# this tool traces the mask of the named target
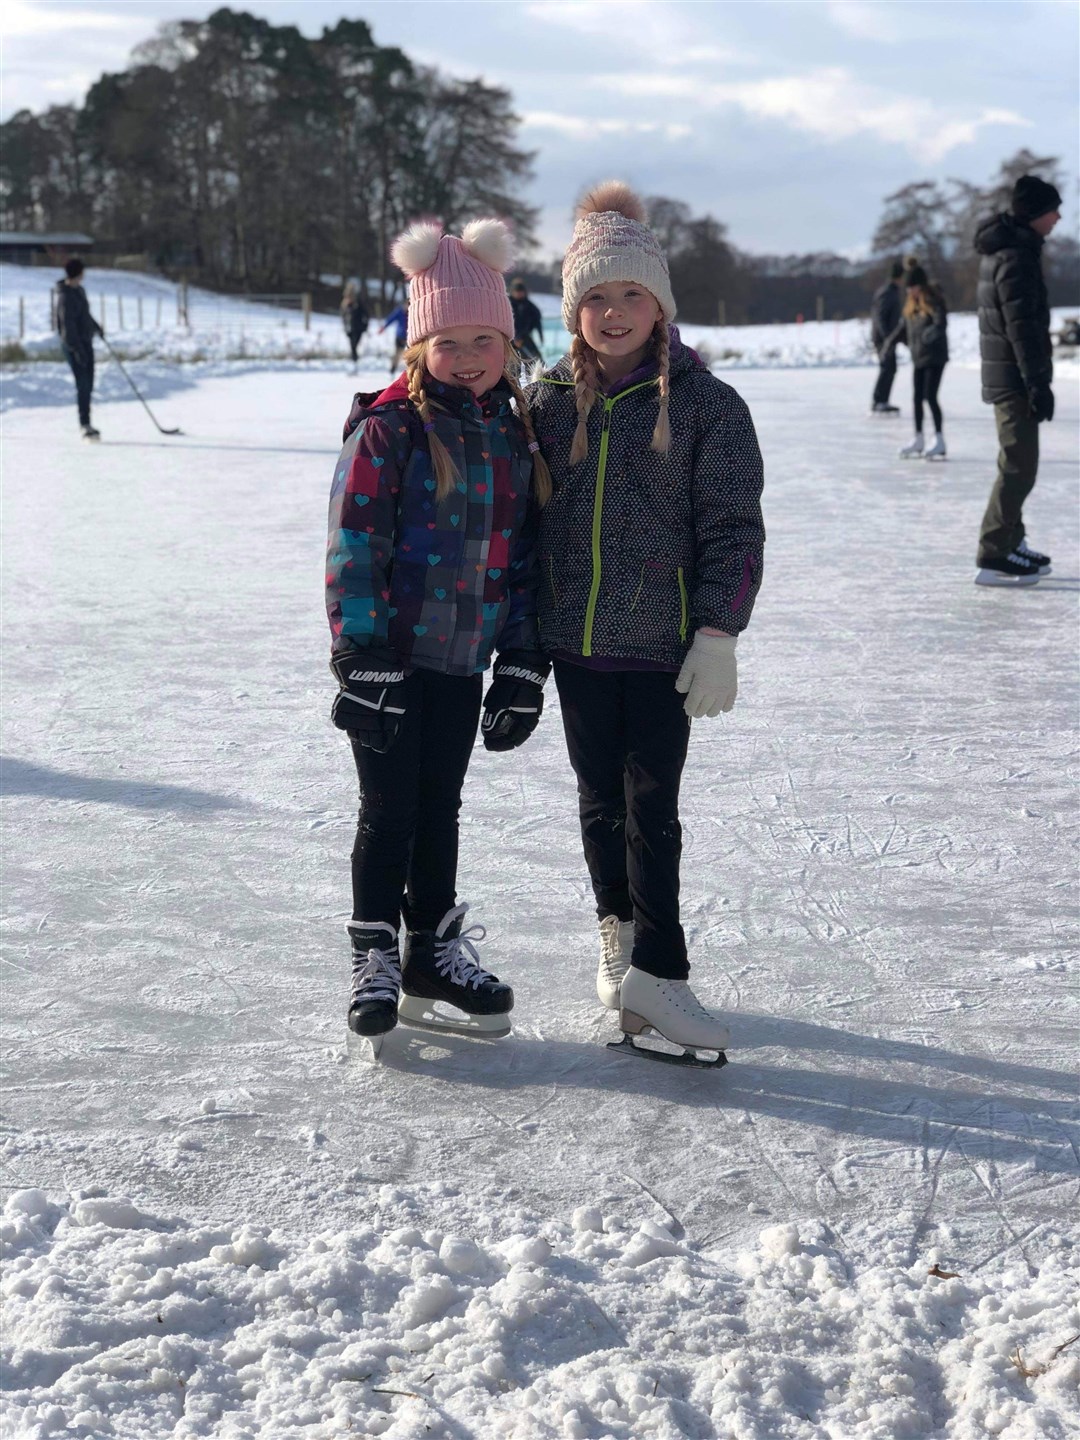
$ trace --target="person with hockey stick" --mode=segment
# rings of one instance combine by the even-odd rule
[[[940,288],[932,284],[922,266],[914,265],[904,272],[906,296],[899,322],[882,347],[882,360],[895,362],[895,351],[898,343],[905,343],[910,350],[913,370],[913,409],[915,432],[912,441],[898,452],[901,459],[946,460],[947,453],[943,432],[943,416],[937,393],[949,358],[946,305]],[[926,450],[923,433],[924,404],[929,407],[935,428],[935,438],[932,446]]]
[[[494,677],[483,701],[483,737],[488,750],[506,750],[524,743],[539,722],[549,664],[540,651],[536,612],[535,521],[551,489],[518,380],[511,311],[502,276],[512,259],[511,234],[501,220],[485,219],[468,223],[459,238],[428,222],[416,224],[395,242],[392,259],[412,279],[404,373],[379,395],[356,395],[335,472],[330,503],[326,602],[332,637],[332,668],[339,682],[331,719],[350,736],[362,801],[352,858],[352,990],[347,1024],[377,1049],[397,1021],[492,1035],[508,1034],[513,990],[481,966],[477,947],[485,928],[464,923],[467,907],[456,899],[459,812],[463,784],[481,714],[483,673],[495,654]],[[465,1014],[461,1024],[440,1018],[439,1001]]]
[[[92,441],[100,440],[100,433],[91,423],[91,399],[94,382],[95,361],[93,343],[94,336],[104,337],[103,327],[92,317],[83,284],[84,263],[79,257],[72,257],[65,263],[65,278],[57,283],[54,298],[54,320],[62,351],[75,379],[79,420],[83,438]]]
[[[600,1002],[619,1011],[624,1047],[648,1028],[687,1051],[677,1062],[698,1064],[697,1050],[716,1051],[721,1064],[729,1033],[721,1017],[703,1008],[688,983],[690,967],[679,910],[681,839],[678,799],[692,721],[730,711],[737,695],[735,642],[748,623],[761,580],[764,533],[761,511],[762,461],[749,409],[733,388],[715,377],[679,337],[667,262],[638,197],[623,183],[610,180],[583,197],[563,267],[563,320],[572,338],[571,352],[526,389],[554,486],[541,518],[539,615],[542,645],[553,661],[570,761],[577,776],[581,833],[599,919],[601,951],[596,983]]]

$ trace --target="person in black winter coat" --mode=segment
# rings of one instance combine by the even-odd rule
[[[522,279],[515,279],[511,284],[509,296],[514,319],[515,333],[513,344],[518,353],[527,361],[542,361],[541,349],[532,339],[533,332],[538,335],[540,344],[543,344],[543,329],[541,313],[535,303],[528,299],[526,287]]]
[[[903,263],[898,260],[891,265],[889,278],[874,294],[871,304],[871,339],[879,359],[879,372],[872,396],[872,413],[887,414],[899,414],[899,407],[888,403],[896,371],[895,349],[884,353],[886,343],[900,322],[903,300],[899,283],[904,273]]]
[[[947,334],[947,313],[944,299],[939,288],[930,282],[925,270],[916,265],[907,270],[905,277],[906,297],[900,320],[883,347],[882,358],[895,357],[896,344],[907,343],[912,359],[915,436],[911,443],[899,451],[901,458],[946,459],[946,450],[943,433],[943,416],[937,397],[943,373],[949,357]],[[935,441],[928,451],[924,447],[923,428],[924,404],[929,406],[935,427]]]
[[[103,329],[92,317],[82,281],[84,263],[76,257],[68,260],[65,266],[65,279],[57,282],[54,298],[54,318],[63,353],[75,378],[79,419],[84,439],[99,439],[99,431],[91,424],[91,398],[94,381],[94,364],[93,337],[105,335]]]
[[[978,546],[976,583],[998,585],[1031,584],[1050,569],[1050,558],[1027,547],[1021,507],[1036,482],[1039,448],[1038,425],[1054,418],[1052,347],[1048,298],[1040,264],[1044,242],[1060,218],[1061,196],[1055,187],[1036,176],[1024,175],[1014,185],[1010,210],[986,220],[976,231],[975,248],[980,257],[977,297],[979,321],[983,401],[994,406],[999,445],[997,476],[982,521]]]
[[[361,295],[360,288],[357,281],[349,280],[346,284],[340,306],[343,324],[349,342],[352,362],[355,366],[358,362],[358,345],[368,327],[369,316]]]

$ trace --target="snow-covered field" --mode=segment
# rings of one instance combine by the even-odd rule
[[[868,419],[868,369],[750,370],[733,378],[754,412],[766,457],[767,578],[740,652],[742,695],[731,717],[695,725],[684,790],[685,912],[699,994],[731,1011],[731,1063],[723,1072],[681,1072],[608,1054],[616,1026],[594,999],[595,939],[554,692],[534,740],[510,756],[477,751],[466,789],[460,892],[489,930],[484,956],[517,990],[514,1036],[494,1043],[394,1031],[376,1068],[345,1048],[348,881],[356,776],[327,715],[331,693],[321,592],[326,491],[350,392],[384,378],[325,366],[139,368],[161,419],[186,433],[165,441],[103,365],[102,445],[78,440],[70,378],[44,364],[36,393],[8,388],[4,422],[5,1150],[5,1438],[331,1440],[351,1436],[623,1440],[1057,1440],[1078,1434],[1075,827],[1078,391],[1064,375],[1028,515],[1032,542],[1055,553],[1055,574],[1028,592],[973,587],[974,537],[993,469],[994,432],[974,370],[954,364],[942,386],[951,459],[937,468],[894,458],[909,426]]]

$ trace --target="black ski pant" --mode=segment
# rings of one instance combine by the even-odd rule
[[[91,425],[91,398],[94,381],[94,355],[91,347],[88,355],[74,350],[66,344],[62,344],[63,353],[72,371],[75,381],[80,425],[85,427]]]
[[[478,726],[482,693],[482,676],[451,676],[415,669],[405,680],[405,712],[399,733],[388,751],[380,754],[353,741],[352,748],[360,784],[360,808],[352,861],[353,920],[384,923],[397,930],[403,917],[409,930],[434,929],[456,902],[459,819],[462,790]]]
[[[924,403],[929,406],[936,432],[941,432],[943,423],[942,413],[937,397],[945,365],[933,365],[916,368],[913,373],[914,423],[917,434],[923,431]]]
[[[891,348],[883,356],[879,350],[879,372],[873,394],[873,405],[888,404],[897,368],[897,364],[895,348]]]
[[[1039,424],[1031,415],[1027,396],[1016,394],[994,406],[999,445],[997,474],[981,524],[977,564],[1005,557],[1026,537],[1021,510],[1036,481],[1039,457]]]
[[[683,696],[674,690],[675,674],[659,672],[604,672],[556,659],[554,667],[570,761],[577,777],[583,847],[600,919],[610,915],[635,922],[633,965],[656,976],[684,980],[689,974],[685,938],[679,917],[679,874],[682,844],[677,802],[690,731]]]

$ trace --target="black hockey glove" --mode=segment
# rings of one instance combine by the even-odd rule
[[[1053,392],[1048,384],[1043,384],[1032,387],[1029,391],[1029,403],[1031,415],[1037,422],[1049,421],[1053,419],[1055,404]]]
[[[405,712],[404,669],[397,656],[388,649],[370,648],[351,651],[331,659],[331,667],[341,688],[332,705],[331,716],[333,723],[361,745],[380,753],[387,751],[396,738]]]
[[[500,655],[494,666],[493,679],[485,697],[482,724],[483,743],[487,750],[496,752],[514,749],[524,743],[536,728],[543,708],[543,686],[551,668],[550,662],[537,652],[509,651]]]

